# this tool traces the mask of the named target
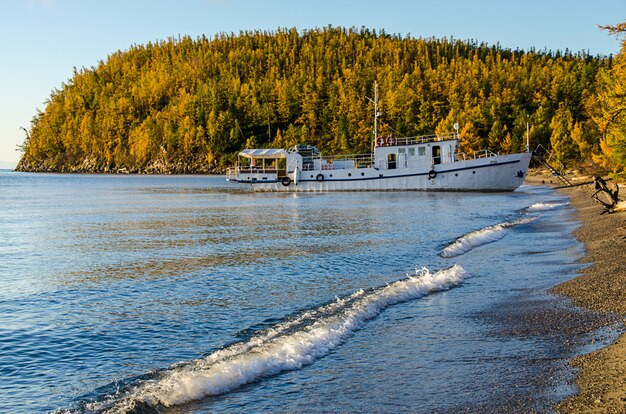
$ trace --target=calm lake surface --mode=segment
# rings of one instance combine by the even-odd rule
[[[545,293],[549,287],[574,276],[584,249],[571,235],[576,226],[566,199],[546,187],[525,186],[510,194],[393,192],[299,194],[253,193],[240,190],[216,176],[49,175],[0,172],[0,412],[154,412],[179,413],[244,412],[508,412],[549,411],[550,404],[573,390],[566,384],[571,375],[564,358],[576,351],[559,335],[511,334],[496,316],[538,301],[561,302]]]

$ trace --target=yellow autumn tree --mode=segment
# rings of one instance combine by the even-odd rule
[[[597,158],[604,166],[611,169],[618,174],[626,172],[626,23],[621,23],[614,26],[605,26],[604,28],[621,39],[621,49],[613,61],[612,69],[600,73],[600,90],[597,96],[598,105],[600,109],[594,120],[598,125],[602,135],[600,142],[602,153],[601,157]]]

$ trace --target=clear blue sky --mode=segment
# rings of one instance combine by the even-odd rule
[[[92,67],[116,50],[125,50],[131,45],[182,35],[213,37],[215,33],[255,29],[272,30],[281,27],[303,29],[326,26],[365,27],[413,37],[451,37],[462,39],[474,39],[515,49],[587,50],[592,54],[616,54],[619,50],[619,41],[597,28],[597,24],[613,24],[626,20],[626,0],[492,0],[482,1],[460,0],[311,0],[304,2],[296,0],[136,0],[0,0],[0,168],[13,167],[20,158],[15,146],[23,142],[24,134],[19,127],[28,127],[37,109],[44,109],[44,102],[52,90],[70,78],[74,67]]]

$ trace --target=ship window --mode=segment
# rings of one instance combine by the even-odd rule
[[[405,154],[406,152],[405,148],[399,148],[398,151],[399,154]]]
[[[426,154],[426,150],[425,152],[426,148],[424,147],[419,147],[418,150],[418,155],[421,156],[425,156]]]
[[[411,156],[415,156],[415,148],[409,148],[408,155]]]

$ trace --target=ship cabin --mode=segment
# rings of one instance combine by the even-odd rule
[[[451,134],[446,136],[430,135],[411,137],[396,138],[392,136],[384,137],[378,137],[374,151],[374,167],[380,170],[407,169],[431,170],[435,165],[451,163],[459,160],[459,149],[458,140],[455,135]]]

